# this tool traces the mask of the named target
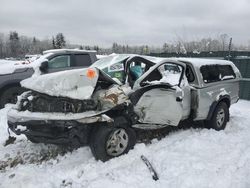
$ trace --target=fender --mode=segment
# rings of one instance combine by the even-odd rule
[[[230,101],[230,96],[228,95],[222,95],[224,96],[220,96],[218,101],[214,101],[210,107],[209,112],[207,118],[207,120],[211,120],[211,119],[213,115],[213,113],[219,103],[223,101],[224,102],[229,106],[227,107],[230,107],[231,99]]]

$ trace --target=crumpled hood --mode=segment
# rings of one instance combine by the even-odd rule
[[[79,69],[59,72],[55,73],[47,74],[35,77],[32,77],[22,81],[21,83],[22,87],[52,96],[58,96],[81,100],[90,98],[95,88],[98,78],[99,74],[99,70],[95,68],[91,68],[91,71],[92,75],[88,76],[87,75],[89,68],[84,68],[86,69]]]

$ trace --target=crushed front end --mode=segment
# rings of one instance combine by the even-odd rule
[[[9,111],[8,116],[8,123],[9,127],[12,131],[18,135],[25,134],[28,138],[32,138],[33,142],[38,142],[60,144],[70,144],[71,142],[75,142],[75,138],[82,138],[79,140],[82,144],[87,143],[88,138],[88,134],[90,130],[89,125],[99,122],[107,121],[107,122],[112,120],[105,115],[100,113],[97,108],[97,103],[93,99],[79,100],[71,99],[62,97],[58,97],[50,96],[33,91],[30,91],[23,94],[15,107]],[[82,136],[78,136],[79,133]]]
[[[112,79],[107,77],[102,73],[98,72],[98,78],[92,86],[94,88],[89,98],[84,96],[81,99],[68,96],[54,96],[50,95],[46,92],[42,93],[39,91],[32,90],[24,93],[20,96],[17,103],[8,113],[8,124],[10,129],[17,135],[24,134],[30,141],[35,142],[69,145],[76,147],[88,144],[89,136],[94,127],[102,125],[112,125],[114,119],[108,115],[110,111],[122,106],[128,106],[130,102],[128,98],[122,90],[119,85],[115,83]],[[87,85],[86,89],[90,87]]]

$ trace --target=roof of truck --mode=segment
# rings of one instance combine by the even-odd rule
[[[201,58],[175,58],[173,59],[179,61],[184,62],[188,62],[192,64],[192,65],[196,67],[200,67],[204,65],[210,65],[219,64],[226,65],[224,64],[230,65],[234,65],[233,62],[226,60],[215,59]]]
[[[53,50],[49,50],[43,51],[43,55],[46,54],[51,53],[55,53],[53,54],[58,53],[96,53],[96,51],[92,50],[86,50],[72,49],[51,49]]]

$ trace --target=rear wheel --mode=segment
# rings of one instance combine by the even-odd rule
[[[25,89],[19,86],[11,86],[13,87],[9,87],[5,89],[4,90],[1,95],[0,98],[0,108],[4,108],[5,104],[10,103],[15,104],[17,101],[17,96],[21,95],[25,90]]]
[[[212,128],[218,131],[221,130],[225,129],[227,122],[229,119],[229,110],[227,104],[223,102],[220,102],[215,109],[212,117],[211,120],[210,120],[206,122],[206,126],[209,128]]]
[[[116,157],[126,153],[135,145],[136,139],[136,135],[133,129],[129,128],[110,127],[106,126],[101,126],[94,130],[91,136],[90,145],[92,152],[96,159],[99,160],[106,161],[114,157]]]

